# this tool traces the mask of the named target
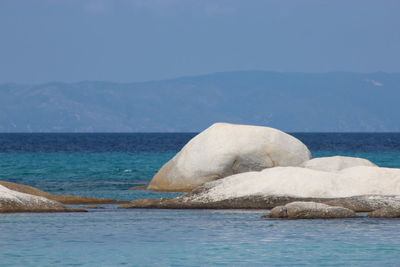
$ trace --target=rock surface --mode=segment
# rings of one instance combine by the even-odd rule
[[[338,198],[365,195],[400,195],[400,169],[359,166],[345,169],[338,172],[328,172],[320,171],[299,167],[278,167],[266,169],[260,172],[250,172],[234,175],[221,179],[207,183],[195,190],[196,194],[189,194],[185,197],[190,201],[203,202],[213,202],[243,197],[260,196],[287,196],[305,198]]]
[[[302,163],[301,167],[302,166],[306,168],[323,171],[334,172],[340,171],[346,168],[358,166],[377,166],[370,161],[366,159],[353,157],[339,156],[334,156],[332,157],[327,157],[315,158]]]
[[[316,199],[308,198],[299,198],[287,196],[254,196],[234,198],[218,201],[193,201],[186,196],[182,196],[175,198],[144,199],[138,199],[126,204],[121,205],[119,208],[139,208],[170,209],[271,209],[277,206],[296,201],[316,201]]]
[[[363,196],[357,196],[344,198],[340,198],[323,201],[323,203],[334,206],[339,206],[350,209],[356,212],[369,212],[388,207],[400,207],[400,196],[378,195],[365,195]]]
[[[278,166],[298,166],[305,161],[310,160],[310,152],[304,144],[297,139],[283,132],[272,128],[257,126],[239,125],[224,123],[216,123],[189,141],[175,157],[166,163],[153,178],[148,187],[149,190],[168,191],[189,191],[204,183],[239,173],[254,171],[259,171],[263,169]]]
[[[368,217],[377,218],[400,218],[400,206],[396,206],[398,207],[386,207],[378,209],[368,214]]]
[[[67,208],[62,204],[56,201],[50,200],[46,198],[27,194],[11,190],[1,185],[0,186],[0,213],[21,212],[61,212],[80,211],[84,210],[72,210]]]
[[[120,208],[145,208],[168,209],[270,209],[297,201],[322,203],[331,206],[336,206],[346,208],[354,211],[355,212],[371,212],[382,208],[389,207],[400,206],[400,196],[386,196],[370,195],[339,198],[307,198],[288,196],[251,196],[234,198],[216,201],[193,201],[191,195],[196,194],[192,192],[176,198],[144,199],[135,200],[127,204],[123,204]]]
[[[346,169],[337,173],[332,173],[297,167],[275,168],[265,170],[261,172],[252,172],[228,177],[215,181],[209,182],[182,196],[174,198],[151,199],[137,200],[121,206],[125,208],[155,208],[188,209],[269,209],[295,201],[312,201],[334,206],[338,206],[350,209],[356,212],[370,212],[380,208],[391,206],[400,205],[400,169],[392,169],[360,166]],[[246,175],[247,179],[239,179],[239,175]]]
[[[354,211],[341,207],[336,207],[314,202],[293,202],[283,206],[279,206],[272,209],[268,217],[273,218],[303,219],[321,219],[344,218],[352,218],[357,216]]]
[[[51,200],[57,201],[64,204],[76,205],[93,204],[118,204],[127,203],[127,201],[116,200],[110,199],[94,198],[81,196],[67,195],[59,195],[51,194],[33,187],[25,185],[13,183],[12,182],[0,181],[0,185],[1,185],[15,191],[32,195],[44,197]]]

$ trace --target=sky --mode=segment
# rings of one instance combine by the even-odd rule
[[[357,0],[263,0],[113,0],[0,0],[0,82],[39,83],[55,81],[72,82],[91,80],[122,82],[130,82],[165,79],[183,76],[235,70],[267,70],[289,72],[318,72],[341,71],[364,72],[400,72],[400,1]]]

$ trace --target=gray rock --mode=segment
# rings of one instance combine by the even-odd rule
[[[295,201],[303,200],[307,201],[307,200],[311,201],[312,199],[289,197],[291,196],[252,196],[235,198],[212,202],[214,201],[207,202],[193,201],[183,196],[182,197],[172,198],[148,199],[143,199],[135,200],[127,204],[120,205],[120,208],[144,208],[167,209],[271,209],[277,206],[286,204]]]
[[[368,217],[375,218],[400,218],[400,207],[383,207],[385,208],[378,209],[368,214]]]
[[[393,196],[371,195],[365,195],[363,196],[358,196],[343,198],[339,198],[323,201],[323,203],[333,206],[338,206],[350,209],[356,212],[370,212],[379,209],[387,207],[400,207],[400,196]]]
[[[63,212],[82,211],[86,210],[76,210],[70,209],[65,206],[57,201],[51,200],[44,197],[23,193],[17,191],[11,190],[1,185],[0,186],[0,213],[25,212]]]
[[[31,195],[43,197],[52,200],[59,202],[63,204],[77,205],[96,204],[120,204],[127,203],[127,201],[116,200],[110,199],[95,198],[82,196],[66,195],[61,195],[51,194],[34,187],[29,186],[5,181],[0,181],[0,185],[1,185],[11,190]]]
[[[345,218],[352,218],[357,216],[354,211],[342,207],[338,207],[330,206],[325,204],[313,202],[293,202],[283,206],[279,206],[272,209],[269,215],[270,218],[277,218],[300,219],[322,219]]]

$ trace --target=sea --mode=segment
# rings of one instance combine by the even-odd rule
[[[118,209],[116,205],[101,205],[104,209],[88,209],[88,213],[32,213],[0,214],[0,266],[400,266],[400,219],[375,219],[369,218],[318,220],[286,220],[261,218],[268,211],[262,210],[168,210],[146,209]],[[197,133],[2,133],[0,137],[0,179],[33,186],[55,194],[69,194],[126,200],[145,198],[176,197],[178,193],[160,193],[143,190],[129,190],[135,186],[146,185],[161,166],[175,155]],[[343,155],[367,158],[380,166],[395,168],[400,168],[400,133],[291,133],[309,147],[314,157]]]

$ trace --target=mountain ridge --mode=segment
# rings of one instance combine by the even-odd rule
[[[371,73],[338,72],[316,73],[259,71],[234,71],[143,82],[121,83],[102,81],[85,81],[73,83],[55,82],[40,84],[24,84],[10,83],[0,84],[0,132],[197,132],[218,121],[269,126],[292,132],[400,132],[400,124],[396,114],[400,114],[400,108],[397,102],[400,97],[400,73],[375,72]]]

